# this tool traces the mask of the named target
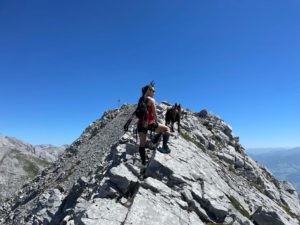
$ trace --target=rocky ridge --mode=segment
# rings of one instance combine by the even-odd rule
[[[149,162],[144,177],[140,177],[140,164],[135,133],[135,121],[133,121],[128,132],[124,134],[122,127],[135,109],[133,105],[123,105],[120,109],[112,110],[105,113],[102,118],[92,123],[83,133],[67,150],[58,161],[52,164],[30,183],[25,184],[15,197],[1,206],[0,211],[1,224],[65,224],[69,225],[116,224],[124,225],[135,224],[186,224],[271,225],[294,225],[299,224],[300,207],[298,196],[293,186],[287,182],[277,181],[267,169],[259,165],[246,154],[244,149],[239,143],[239,139],[233,135],[231,127],[220,118],[204,110],[199,113],[195,113],[187,110],[182,122],[182,133],[173,133],[170,139],[171,153],[166,155],[156,151],[148,151]],[[160,121],[162,122],[169,103],[161,103],[158,107]]]

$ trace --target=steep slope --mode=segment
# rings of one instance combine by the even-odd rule
[[[188,111],[182,121],[182,134],[174,133],[170,139],[171,154],[166,155],[156,151],[148,151],[149,161],[144,178],[139,175],[140,162],[134,132],[134,120],[128,133],[123,134],[122,128],[128,118],[134,110],[134,106],[124,105],[120,109],[108,111],[101,119],[94,122],[86,129],[79,139],[74,142],[60,160],[51,165],[30,183],[26,184],[11,201],[5,203],[0,209],[1,224],[84,224],[88,225],[99,224],[212,224],[220,223],[225,224],[291,225],[299,224],[298,217],[300,213],[299,200],[294,188],[288,182],[279,182],[266,170],[246,155],[243,148],[238,142],[238,137],[233,137],[231,128],[220,118],[205,111],[195,113]],[[163,103],[158,106],[161,123],[167,107],[167,103]]]
[[[292,183],[295,187],[298,193],[300,192],[300,147],[296,148],[290,149],[289,150],[279,151],[273,151],[265,153],[259,154],[251,154],[254,159],[268,168],[278,179],[283,180],[287,180]]]
[[[21,188],[26,181],[31,179],[37,175],[40,171],[46,167],[52,162],[57,159],[58,156],[63,153],[65,147],[56,147],[51,145],[35,146],[23,142],[15,138],[11,137],[4,136],[0,136],[0,203],[14,194],[17,190]]]

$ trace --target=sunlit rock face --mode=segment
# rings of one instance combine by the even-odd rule
[[[171,154],[162,154],[157,150],[147,150],[148,163],[144,173],[140,173],[141,165],[135,131],[137,119],[133,120],[128,132],[124,133],[123,126],[133,113],[135,106],[131,105],[124,105],[119,109],[107,111],[102,117],[88,126],[83,133],[66,151],[56,162],[52,164],[15,194],[14,198],[4,203],[0,209],[1,224],[44,224],[93,225],[99,224],[103,225],[118,224],[122,225],[137,224],[172,224],[212,224],[249,225],[253,224],[264,225],[294,225],[299,224],[300,209],[298,196],[292,185],[287,182],[281,182],[277,180],[264,168],[259,165],[246,154],[243,147],[239,143],[239,138],[233,135],[232,128],[219,117],[207,111],[193,112],[185,109],[181,121],[182,125],[180,134],[176,130],[170,137],[169,146],[171,150]],[[169,104],[164,102],[158,105],[159,122],[164,123],[164,116]]]

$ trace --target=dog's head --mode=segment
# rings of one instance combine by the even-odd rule
[[[176,103],[175,104],[174,106],[173,106],[177,113],[178,112],[180,115],[181,111],[181,105]]]

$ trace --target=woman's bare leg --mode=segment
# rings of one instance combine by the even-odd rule
[[[158,124],[158,126],[155,131],[155,132],[159,133],[158,136],[159,134],[159,138],[162,133],[163,135],[163,148],[168,149],[168,142],[170,134],[170,128],[167,126],[162,124]]]
[[[167,126],[159,123],[158,126],[155,131],[157,133],[169,133],[170,135],[170,128]]]

